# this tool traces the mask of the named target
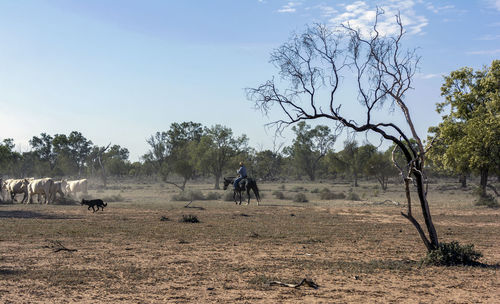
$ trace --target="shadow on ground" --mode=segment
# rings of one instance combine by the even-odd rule
[[[48,214],[30,211],[25,211],[14,210],[10,211],[0,211],[0,218],[7,218],[28,219],[79,219],[80,217],[68,215],[60,216],[62,215],[52,214]]]

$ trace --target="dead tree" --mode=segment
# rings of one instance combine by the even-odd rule
[[[415,226],[426,247],[430,251],[438,248],[439,244],[436,230],[433,224],[426,194],[426,178],[424,173],[425,149],[421,139],[417,133],[404,96],[412,87],[412,80],[417,69],[419,58],[414,50],[404,50],[401,43],[405,33],[400,15],[395,16],[395,26],[399,29],[395,35],[383,35],[376,24],[384,11],[378,10],[371,33],[367,35],[359,29],[344,25],[334,28],[318,24],[308,28],[303,34],[293,36],[285,43],[271,53],[271,61],[279,70],[279,78],[274,78],[255,88],[247,88],[247,94],[249,99],[255,102],[255,107],[266,113],[276,105],[285,114],[285,118],[272,123],[279,132],[286,127],[304,120],[325,119],[335,122],[339,126],[358,132],[373,132],[394,143],[404,156],[406,163],[400,165],[401,173],[404,178],[408,202],[407,212],[401,214]],[[417,193],[427,233],[413,215],[410,193],[413,184]],[[339,94],[342,80],[352,80],[356,84],[357,96],[349,100]],[[394,123],[391,116],[376,115],[376,112],[396,110],[403,115],[407,126],[400,126]],[[358,103],[361,108],[357,113],[364,113],[362,119],[352,117],[341,108],[348,103]]]
[[[105,167],[103,161],[103,157],[104,153],[108,150],[111,144],[110,142],[106,147],[98,147],[97,153],[96,156],[96,160],[99,165],[101,169],[101,177],[103,184],[104,188],[108,187],[107,186],[107,175]]]

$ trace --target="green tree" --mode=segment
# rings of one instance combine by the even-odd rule
[[[263,150],[265,151],[260,151],[255,154],[255,161],[254,159],[255,165],[255,175],[265,180],[276,180],[280,175],[283,162],[283,156],[279,153],[268,150]]]
[[[52,142],[52,147],[53,151],[56,155],[56,159],[54,169],[55,169],[54,174],[59,175],[65,175],[76,174],[81,176],[92,149],[92,141],[88,140],[78,131],[72,131],[69,135],[59,134],[54,135]]]
[[[15,149],[14,139],[8,138],[0,142],[0,177],[3,175],[9,175],[13,176],[16,175],[17,167],[22,158],[21,154],[13,150]]]
[[[158,132],[147,140],[148,144],[151,146],[151,150],[143,156],[144,162],[153,164],[164,182],[175,186],[183,191],[188,180],[194,177],[197,163],[196,156],[193,151],[198,151],[197,147],[201,140],[203,133],[203,128],[201,124],[192,122],[184,122],[182,123],[172,123],[169,130],[165,132]],[[171,179],[172,174],[179,175],[182,179],[180,184]]]
[[[34,162],[39,164],[34,166],[37,167],[39,177],[46,174],[51,174],[55,166],[56,162],[57,154],[54,152],[52,143],[53,137],[45,133],[41,133],[40,137],[34,136],[29,142],[33,150],[34,155],[38,159]]]
[[[76,165],[78,172],[78,176],[81,176],[82,172],[84,168],[90,152],[92,149],[92,141],[86,139],[80,132],[76,131],[72,131],[68,137],[68,148],[69,146],[70,157]]]
[[[391,149],[389,149],[385,152],[374,151],[367,160],[364,167],[364,171],[368,176],[372,176],[376,178],[380,185],[383,191],[386,191],[388,186],[388,181],[390,177],[397,176],[398,172],[391,161]]]
[[[308,176],[311,181],[315,180],[318,167],[321,160],[327,153],[331,151],[336,139],[336,136],[332,134],[329,127],[321,125],[312,128],[303,121],[292,127],[296,137],[293,142],[292,146],[287,148],[286,152],[290,155],[299,174],[304,173]]]
[[[360,175],[364,172],[369,158],[376,152],[376,148],[372,145],[364,145],[359,147],[357,142],[353,140],[349,140],[344,142],[344,149],[336,154],[331,154],[332,158],[330,161],[337,168],[337,172],[342,172],[347,174],[347,176],[351,177],[353,180],[354,187],[358,187],[358,180]]]
[[[123,148],[119,145],[114,145],[109,148],[109,150],[103,154],[105,166],[110,175],[121,176],[127,175],[129,171],[130,167],[130,163],[128,159],[129,157],[129,151],[127,148]]]
[[[198,166],[201,170],[210,174],[215,178],[215,189],[220,189],[220,180],[224,171],[230,166],[230,161],[247,149],[248,139],[245,134],[239,137],[233,137],[233,131],[228,127],[220,125],[216,125],[209,128],[205,128],[204,133],[196,150],[197,158],[196,158]],[[237,168],[234,168],[235,173]]]
[[[491,171],[497,171],[500,165],[500,60],[494,60],[490,66],[478,71],[466,67],[452,72],[445,78],[445,82],[441,88],[441,94],[446,100],[437,104],[437,112],[441,114],[447,112],[442,121],[437,127],[433,127],[428,130],[436,137],[434,145],[436,150],[430,155],[440,164],[458,174],[466,174],[470,172],[478,173],[480,177],[480,196],[486,196],[486,188],[488,184],[488,176]]]

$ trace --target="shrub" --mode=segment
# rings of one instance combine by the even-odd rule
[[[466,265],[475,265],[479,264],[478,259],[482,257],[482,254],[478,251],[474,250],[474,244],[460,245],[457,241],[453,241],[450,243],[440,243],[438,249],[430,251],[424,259],[422,263],[429,265],[443,266]]]
[[[320,192],[319,188],[314,188],[316,189],[311,190],[311,193],[320,193]]]
[[[303,203],[308,202],[308,201],[305,194],[303,193],[299,193],[295,194],[295,195],[293,199],[294,202],[298,202]]]
[[[285,197],[283,193],[284,192],[278,191],[273,191],[272,195],[274,195],[276,199],[281,199],[279,200],[285,199]]]
[[[485,194],[487,195],[480,195],[478,199],[475,201],[475,205],[478,206],[485,206],[491,208],[498,208],[499,206],[499,205],[496,199],[490,194]]]
[[[346,199],[354,201],[360,201],[361,199],[359,195],[353,191],[353,189],[351,188],[348,193]]]
[[[205,196],[206,200],[216,200],[220,199],[222,195],[216,192],[210,192]]]
[[[182,215],[182,219],[181,217],[180,222],[189,223],[199,223],[197,216],[193,215],[189,214],[191,215]]]
[[[304,187],[300,186],[296,186],[294,187],[289,191],[298,192],[305,191],[306,189]]]
[[[323,188],[320,192],[320,199],[325,200],[344,199],[346,198],[345,194],[341,192],[340,193],[336,193],[331,191],[327,188]]]
[[[184,191],[178,194],[172,196],[172,200],[177,201],[183,201],[200,200],[204,200],[206,199],[201,191],[197,190],[192,190],[188,191]]]

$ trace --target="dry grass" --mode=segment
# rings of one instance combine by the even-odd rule
[[[104,212],[93,213],[79,205],[30,205],[10,204],[0,205],[0,301],[7,303],[58,303],[77,302],[100,303],[200,303],[204,302],[247,303],[308,302],[379,303],[493,303],[498,300],[500,249],[500,210],[474,206],[474,198],[469,192],[432,186],[429,197],[434,220],[441,240],[475,244],[475,248],[483,253],[485,267],[441,267],[421,266],[420,260],[426,253],[414,228],[399,214],[404,208],[404,193],[396,185],[374,197],[375,184],[365,184],[353,190],[363,199],[358,201],[320,199],[320,193],[313,190],[328,187],[333,193],[348,193],[349,185],[296,183],[292,184],[261,184],[261,191],[268,194],[259,208],[252,199],[250,207],[223,201],[194,201],[185,209],[186,202],[170,201],[176,190],[161,184],[117,184],[106,190],[91,191],[90,195],[95,198],[121,196],[122,202],[109,202]],[[270,281],[297,283],[306,276],[321,286],[316,290],[306,287],[295,289],[268,285]],[[296,193],[306,193],[309,203],[294,203],[289,199],[276,199],[271,193],[278,190],[291,197]],[[47,245],[55,239],[77,252],[55,252]],[[186,214],[200,218],[201,222],[193,225],[176,221]],[[197,184],[190,188],[205,193],[214,192],[210,184]],[[399,202],[399,206],[389,203],[384,200]]]

